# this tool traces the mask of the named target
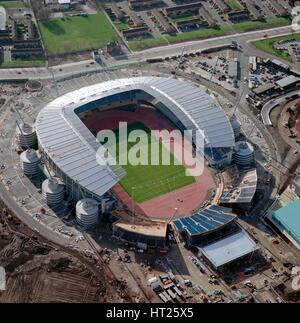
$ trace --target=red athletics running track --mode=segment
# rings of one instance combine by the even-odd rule
[[[133,204],[135,212],[146,215],[148,217],[168,220],[174,213],[174,208],[178,208],[177,216],[190,215],[205,200],[209,189],[215,188],[215,183],[208,169],[205,166],[202,174],[195,177],[196,182],[168,193],[140,203],[133,202],[131,198],[119,184],[115,185],[112,189],[117,196],[131,209]],[[135,112],[120,110],[94,111],[93,114],[86,116],[83,122],[92,132],[96,133],[101,130],[110,129],[114,129],[118,127],[120,122],[128,122],[129,124],[135,122],[140,122],[146,125],[150,130],[159,130],[166,129],[170,131],[174,128],[170,122],[166,119],[162,118],[160,114],[154,109],[144,106],[140,106]],[[172,146],[171,150],[178,159],[175,141]]]

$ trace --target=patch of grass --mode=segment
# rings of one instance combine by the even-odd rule
[[[24,8],[25,6],[25,4],[21,1],[0,1],[0,6],[2,6],[7,9],[20,8]]]
[[[9,62],[3,62],[0,66],[2,68],[11,68],[28,67],[41,67],[45,66],[45,61],[43,60],[26,60],[16,59],[18,60],[13,60]]]
[[[93,15],[89,15],[85,17],[77,16],[72,17],[56,18],[47,21],[39,22],[39,28],[46,48],[49,54],[60,54],[104,47],[109,42],[119,39],[118,35],[103,13],[98,13]]]
[[[145,148],[148,152],[148,165],[127,165],[123,166],[127,174],[119,183],[128,194],[138,203],[145,201],[193,183],[196,181],[193,176],[186,176],[185,172],[186,170],[184,166],[176,163],[177,161],[172,153],[170,153],[162,143],[152,136],[150,129],[140,122],[131,123],[127,128],[127,132],[130,133],[134,130],[144,130],[147,134],[148,144]],[[151,165],[151,156],[153,159],[153,153],[155,144],[159,144],[159,161],[158,165]],[[164,151],[170,155],[170,165],[162,165],[162,161],[161,157]],[[127,151],[131,150],[137,143],[127,142]],[[119,135],[119,129],[114,130],[117,136],[117,142],[119,142],[118,133]],[[117,161],[119,160],[120,154],[117,148]],[[114,147],[108,147],[109,149]]]
[[[238,1],[234,0],[224,0],[224,1],[228,6],[228,7],[234,11],[238,11],[243,10],[243,7]]]
[[[198,16],[189,14],[184,14],[186,15],[182,15],[174,16],[170,17],[172,21],[181,21],[188,20],[196,18],[198,18]]]
[[[129,41],[128,44],[129,48],[134,51],[142,50],[145,49],[153,47],[167,45],[168,43],[164,37],[158,37],[154,38],[147,38],[139,40],[133,41]]]
[[[130,28],[130,27],[127,23],[121,22],[116,22],[115,24],[118,30],[120,31],[125,30]]]
[[[275,45],[279,42],[285,40],[296,39],[300,39],[300,33],[297,33],[293,34],[282,36],[265,39],[253,42],[254,45],[259,49],[265,52],[269,53],[273,55],[291,62],[292,60],[291,56],[286,52],[279,49],[274,48]]]

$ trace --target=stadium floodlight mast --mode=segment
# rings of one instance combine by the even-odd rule
[[[219,56],[218,55],[212,71],[211,74],[209,81],[210,84],[212,79],[212,78],[216,71],[217,64],[219,60]],[[210,91],[207,87],[206,93],[210,94],[209,93]]]
[[[233,118],[235,116],[237,109],[239,105],[246,90],[246,86],[244,86],[242,91],[239,97],[238,96],[238,100],[237,100],[235,105],[234,108],[231,118]]]
[[[56,92],[56,95],[59,96],[59,93],[57,83],[54,75],[54,71],[52,69],[48,68],[48,70],[50,73],[52,77],[52,80],[54,84]]]
[[[172,222],[173,218],[174,219],[178,212],[179,208],[175,207],[174,210],[174,212],[168,223],[168,224]]]

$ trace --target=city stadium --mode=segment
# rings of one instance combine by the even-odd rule
[[[130,209],[134,208],[134,213],[144,215],[148,218],[160,220],[170,220],[175,212],[177,217],[193,214],[206,199],[209,193],[214,191],[216,184],[211,171],[206,167],[201,175],[194,177],[185,175],[185,165],[130,166],[108,165],[100,163],[95,156],[100,144],[95,137],[100,130],[107,129],[114,130],[118,128],[119,122],[127,121],[129,129],[143,129],[150,135],[150,130],[173,129],[199,131],[204,134],[204,156],[208,165],[218,169],[230,164],[235,144],[234,134],[229,120],[223,111],[209,95],[193,85],[174,78],[152,77],[137,77],[109,81],[82,88],[59,97],[45,106],[39,114],[36,121],[36,130],[40,152],[44,161],[55,174],[63,180],[69,194],[75,199],[80,199],[83,195],[101,201],[104,196],[110,195],[117,199]],[[167,144],[162,138],[161,149],[167,149]],[[193,136],[189,140],[193,145]]]
[[[33,126],[25,123],[17,124],[15,141],[21,152],[20,157],[22,173],[33,180],[40,189],[48,212],[52,212],[59,218],[68,216],[70,224],[80,231],[91,230],[96,232],[100,227],[99,221],[111,222],[112,236],[125,243],[144,250],[153,249],[164,253],[172,244],[182,240],[189,247],[196,248],[212,267],[231,272],[231,263],[237,259],[246,258],[256,253],[257,246],[237,222],[235,210],[247,209],[254,199],[257,182],[257,171],[255,167],[254,149],[241,130],[241,126],[235,115],[228,117],[211,95],[193,84],[180,79],[167,77],[142,76],[90,81],[84,84],[65,81],[65,86],[72,86],[59,96],[57,88],[45,105],[43,98],[36,97],[38,115]],[[123,153],[130,155],[130,150],[139,140],[128,140],[133,131],[142,131],[146,139],[147,158],[155,157],[158,163],[134,164],[118,162]],[[185,159],[181,160],[179,154],[187,153],[188,157],[196,156],[201,162],[201,172],[193,173]],[[99,132],[112,133],[116,141],[110,147],[99,139]],[[113,157],[115,163],[109,163],[99,151],[108,151],[116,147],[116,153]],[[170,163],[163,164],[159,156],[163,151],[170,154]],[[204,140],[199,150],[197,139],[199,132]],[[159,148],[153,156],[152,146],[153,142]],[[125,140],[121,133],[126,133]]]

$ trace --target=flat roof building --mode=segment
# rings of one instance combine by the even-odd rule
[[[113,225],[113,236],[123,241],[128,243],[133,244],[138,247],[140,244],[144,244],[148,248],[159,248],[163,249],[166,248],[166,243],[167,227],[168,223],[165,221],[152,221],[132,223],[126,222],[122,220],[117,220]]]
[[[228,65],[228,78],[234,81],[237,81],[239,72],[239,62],[237,61],[230,61]]]
[[[290,75],[286,77],[281,79],[276,82],[276,85],[282,89],[285,89],[289,87],[295,86],[300,82],[300,78],[298,78],[293,75]]]
[[[267,83],[263,84],[252,90],[253,92],[254,93],[259,96],[260,95],[264,94],[274,89],[275,87],[275,85],[271,83]]]
[[[212,265],[216,269],[238,259],[254,252],[259,249],[255,243],[244,230],[238,232],[225,238],[213,243],[207,245],[203,247],[198,247],[199,250]]]
[[[285,235],[300,249],[300,199],[298,199],[277,210],[272,214],[271,219],[278,229]]]

